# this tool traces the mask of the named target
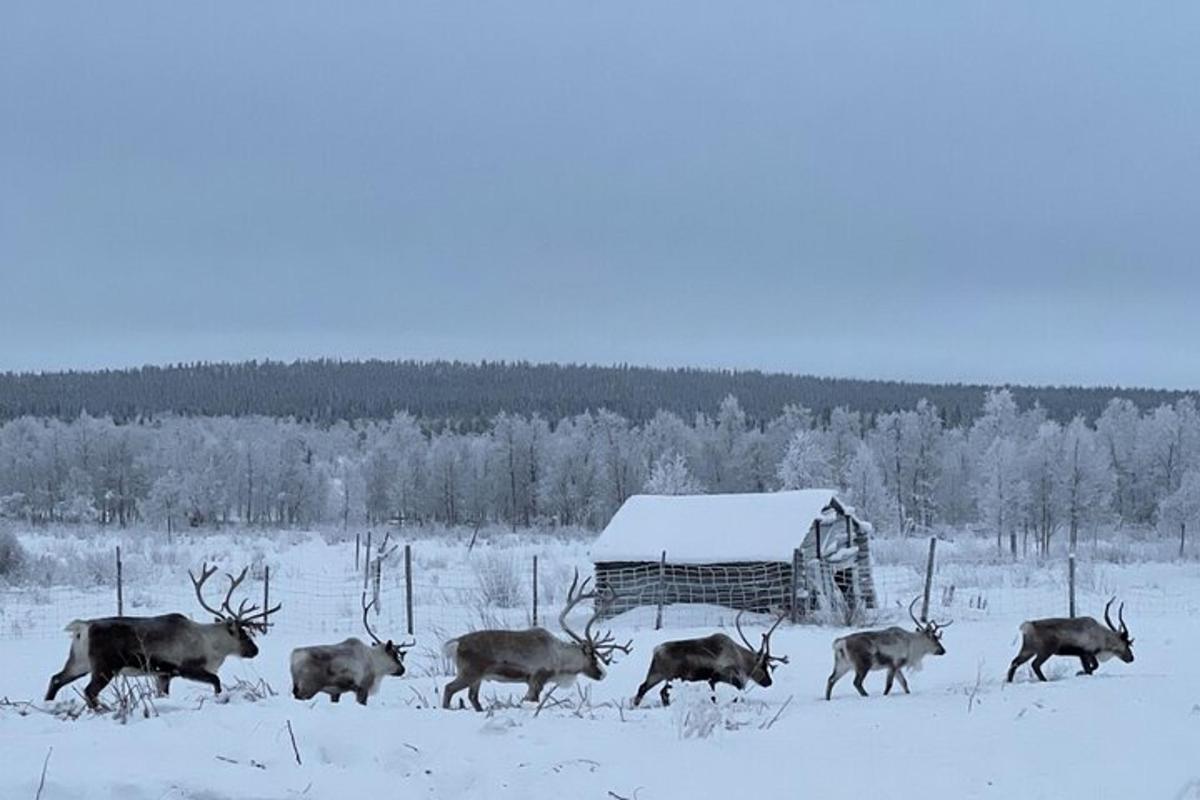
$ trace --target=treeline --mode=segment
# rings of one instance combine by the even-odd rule
[[[1006,551],[1046,550],[1061,531],[1071,536],[1108,522],[1175,525],[1200,517],[1200,416],[1191,397],[1144,411],[1128,399],[1112,399],[1091,424],[1080,415],[1062,424],[1037,405],[1021,408],[1012,392],[998,389],[983,396],[980,413],[971,423],[948,427],[934,404],[922,399],[910,409],[869,415],[839,406],[824,417],[801,405],[787,405],[771,420],[756,422],[731,395],[711,411],[687,418],[661,409],[640,423],[608,409],[549,419],[500,411],[480,431],[425,425],[406,412],[385,419],[321,424],[260,416],[160,416],[124,424],[85,413],[72,420],[26,416],[0,424],[0,515],[32,524],[51,522],[149,523],[176,526],[422,523],[603,526],[625,499],[634,493],[757,492],[810,487],[831,487],[886,531],[924,531],[941,525],[980,526]]]
[[[606,408],[639,425],[649,421],[660,409],[688,418],[712,410],[728,395],[738,396],[749,419],[760,426],[779,416],[790,403],[812,409],[818,419],[827,422],[833,409],[843,407],[868,416],[913,407],[924,398],[938,409],[944,425],[958,427],[979,417],[986,387],[960,384],[943,385],[827,378],[745,371],[490,362],[317,361],[196,364],[103,371],[0,375],[0,420],[28,416],[75,420],[82,412],[123,422],[153,419],[166,415],[288,418],[327,425],[340,421],[386,420],[401,412],[411,413],[426,426],[448,423],[456,429],[481,432],[501,411],[556,420]],[[1015,387],[1010,391],[1023,407],[1039,404],[1051,419],[1066,422],[1078,415],[1095,420],[1111,397],[1120,394],[1144,409],[1179,400],[1182,393],[1156,390],[1118,390],[1109,388]]]

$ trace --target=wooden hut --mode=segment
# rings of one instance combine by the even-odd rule
[[[810,489],[772,493],[665,496],[637,495],[626,500],[590,550],[597,588],[615,595],[602,611],[612,616],[642,605],[685,603],[709,604],[758,612],[788,612],[795,620],[815,610],[851,606],[873,608],[876,601],[872,578],[869,539],[872,526],[855,516],[854,509],[841,503],[833,490]]]

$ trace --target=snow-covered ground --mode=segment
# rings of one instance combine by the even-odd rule
[[[713,705],[706,687],[676,688],[671,707],[662,708],[654,691],[638,710],[628,706],[657,642],[712,632],[710,625],[653,631],[638,614],[617,621],[617,632],[634,638],[634,652],[615,663],[604,680],[557,690],[541,710],[516,704],[523,687],[485,685],[488,713],[440,709],[441,669],[433,630],[417,628],[421,644],[409,655],[409,676],[387,679],[369,707],[290,698],[289,649],[355,633],[357,607],[338,608],[308,625],[296,609],[261,644],[258,659],[225,663],[224,684],[267,682],[279,694],[262,700],[234,688],[221,704],[202,686],[177,680],[171,698],[154,702],[156,714],[119,723],[110,715],[64,719],[19,704],[0,707],[0,798],[34,798],[48,752],[43,798],[328,798],[381,796],[451,798],[713,798],[733,792],[766,796],[1008,798],[1109,797],[1200,798],[1200,618],[1182,598],[1200,596],[1200,573],[1193,565],[1108,565],[1096,588],[1132,594],[1126,616],[1135,637],[1135,663],[1106,662],[1094,677],[1076,677],[1077,660],[1051,660],[1046,685],[1032,682],[1026,666],[1013,686],[1001,682],[1016,648],[1021,586],[994,587],[988,609],[957,608],[944,642],[949,652],[910,677],[913,694],[882,697],[882,674],[869,678],[870,698],[859,698],[845,677],[829,703],[822,699],[832,641],[844,628],[786,625],[775,634],[772,651],[790,656],[769,689],[754,688],[742,695],[722,686]],[[66,635],[42,630],[59,619],[26,614],[26,626],[0,629],[0,698],[38,701],[68,652]],[[285,604],[304,595],[284,577],[325,571],[331,583],[345,580],[347,568],[329,555],[346,549],[298,539],[285,549],[265,553]],[[478,579],[460,543],[421,543],[426,584],[457,587],[448,598]],[[489,556],[523,563],[530,550],[541,551],[556,582],[586,556],[586,545],[569,541],[552,547],[519,544]],[[177,567],[166,563],[156,583],[142,575],[146,607],[170,602],[191,613],[190,592],[171,594]],[[481,608],[440,609],[439,624],[468,624]],[[187,560],[226,545],[209,539],[177,546]],[[439,603],[433,592],[416,603],[433,614]],[[385,626],[401,624],[390,595]],[[110,603],[107,589],[76,595]],[[307,607],[314,609],[324,588],[312,585]],[[525,610],[496,608],[517,623]],[[1089,613],[1095,601],[1090,593],[1080,604]],[[1027,602],[1043,602],[1036,585]]]

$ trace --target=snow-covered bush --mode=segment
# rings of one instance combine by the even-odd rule
[[[520,608],[525,602],[525,584],[526,575],[510,552],[488,551],[472,562],[481,598],[485,605],[502,608]]]

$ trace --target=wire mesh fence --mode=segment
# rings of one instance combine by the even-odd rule
[[[379,635],[396,639],[416,638],[422,647],[435,648],[448,638],[481,628],[522,628],[536,623],[557,631],[559,614],[575,569],[590,575],[591,564],[544,553],[535,566],[534,556],[501,551],[471,556],[470,566],[413,558],[419,544],[387,555],[355,566],[348,558],[343,565],[291,566],[269,571],[257,566],[238,593],[255,603],[282,603],[282,610],[271,619],[271,631],[323,640],[362,634],[363,597],[373,601],[371,624]],[[603,624],[619,629],[685,629],[731,626],[738,607],[763,612],[757,623],[766,622],[768,614],[787,612],[792,601],[777,564],[745,568],[711,567],[678,581],[651,569],[624,577],[620,606]],[[1028,566],[950,563],[936,565],[930,584],[929,616],[939,619],[1031,618],[1068,615],[1068,570],[1065,560]],[[1110,596],[1118,595],[1130,615],[1200,614],[1197,580],[1185,580],[1188,565],[1151,564],[1148,570],[1081,563],[1076,588],[1079,614],[1097,614]],[[108,588],[35,587],[0,589],[0,640],[57,637],[71,620],[117,615],[118,591]],[[829,602],[826,613],[803,615],[803,620],[820,623],[865,625],[907,619],[906,607],[925,591],[925,563],[874,565],[872,571],[873,604],[855,610]],[[121,611],[128,616],[180,612],[205,621],[185,569],[165,570],[155,579],[120,583]],[[844,587],[837,566],[817,566],[819,583],[836,599]],[[576,611],[579,627],[590,611],[582,607]]]

